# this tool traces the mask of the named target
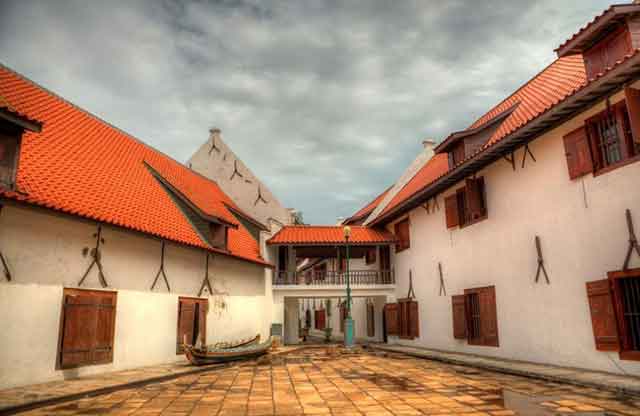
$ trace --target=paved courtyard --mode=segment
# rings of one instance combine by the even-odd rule
[[[420,415],[548,415],[563,414],[586,415],[640,415],[640,399],[600,390],[547,382],[436,362],[394,353],[378,352],[344,355],[325,348],[291,352],[285,356],[264,357],[256,362],[248,362],[163,382],[34,410],[22,414],[39,415],[59,414],[64,415],[220,415]]]

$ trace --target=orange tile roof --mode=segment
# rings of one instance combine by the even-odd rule
[[[441,153],[433,156],[392,199],[378,216],[383,216],[395,208],[414,194],[439,177],[445,174],[448,170],[448,155],[445,153]]]
[[[340,244],[345,243],[343,232],[343,226],[285,226],[266,243],[271,244],[315,245],[329,244]],[[350,226],[351,230],[350,244],[371,244],[390,243],[395,242],[395,236],[386,230],[380,230],[363,226]]]
[[[261,264],[266,264],[261,257],[258,244],[225,206],[236,207],[231,199],[213,182],[192,171],[169,157],[8,69],[0,64],[0,95],[10,108],[24,116],[42,123],[41,133],[27,131],[23,134],[15,191],[0,190],[0,196],[138,231],[180,243],[222,253]],[[215,217],[234,226],[229,229],[229,252],[213,248],[203,241],[174,202],[145,166],[145,161],[207,216]]]
[[[346,220],[344,223],[347,224],[350,222],[356,221],[365,217],[369,215],[380,203],[387,194],[392,187],[390,187],[385,190],[373,200],[366,205]]]

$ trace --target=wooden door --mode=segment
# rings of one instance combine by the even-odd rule
[[[208,299],[179,297],[178,306],[178,318],[176,346],[177,354],[184,353],[182,346],[185,342],[190,345],[195,345],[199,338],[202,343],[206,345],[206,317],[208,309]]]

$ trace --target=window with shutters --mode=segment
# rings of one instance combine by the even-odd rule
[[[587,134],[589,138],[593,170],[596,174],[603,173],[624,165],[630,161],[638,160],[640,153],[640,141],[634,140],[629,113],[625,101],[611,106],[606,110],[587,120],[585,124]],[[569,161],[570,152],[566,153]]]
[[[456,190],[456,193],[445,198],[445,216],[447,228],[453,228],[457,226],[464,227],[478,222],[487,218],[487,213],[485,187],[484,177],[478,178],[467,178],[465,182],[465,186]]]
[[[396,223],[394,227],[395,231],[395,235],[397,239],[396,248],[396,253],[410,248],[410,233],[409,229],[410,224],[408,218],[403,220]]]
[[[14,190],[16,178],[22,132],[23,130],[4,120],[0,122],[0,188]]]
[[[464,295],[457,295],[452,297],[453,327],[454,338],[459,339],[466,339],[470,345],[492,346],[499,347],[495,287],[489,287],[466,289]]]
[[[621,359],[634,360],[640,360],[640,269],[633,269],[629,270],[609,272],[607,279],[586,283],[587,293],[596,349],[600,351],[618,351]]]
[[[466,141],[462,140],[454,146],[449,153],[449,167],[452,168],[454,167],[465,159],[465,142]]]
[[[187,345],[206,344],[206,318],[208,310],[208,299],[181,297],[178,300],[178,322],[177,329],[176,352],[178,354],[184,353],[183,345],[186,343]]]
[[[365,256],[365,261],[367,265],[368,265],[376,263],[377,252],[377,248],[374,247],[367,250]]]
[[[399,328],[398,303],[387,303],[384,307],[383,313],[384,317],[384,327],[387,335],[399,335]]]
[[[366,306],[367,315],[367,336],[370,337],[374,337],[375,335],[375,310],[374,303],[372,302],[368,302]]]
[[[60,368],[70,368],[82,366],[109,363],[113,361],[113,355],[117,292],[73,289],[63,289],[63,306],[60,338],[59,357],[58,364]]]
[[[413,299],[406,298],[398,300],[398,321],[399,337],[403,339],[414,339],[419,337],[419,319],[418,312],[419,314],[418,302]]]

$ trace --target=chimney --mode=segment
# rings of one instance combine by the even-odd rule
[[[435,140],[430,138],[428,138],[422,141],[422,142],[424,149],[433,151],[434,147],[435,149],[436,144]]]

